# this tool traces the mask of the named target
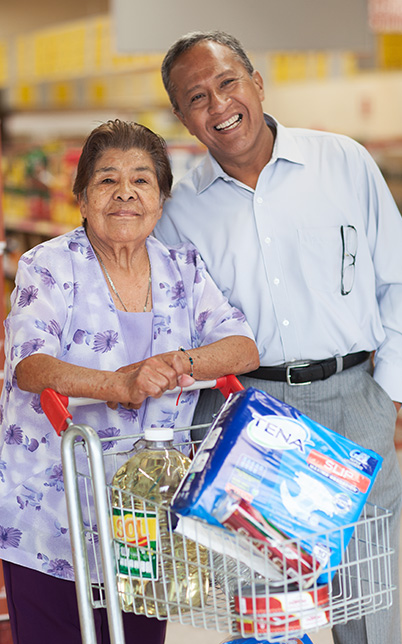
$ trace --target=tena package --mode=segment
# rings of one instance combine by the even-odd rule
[[[248,637],[244,638],[242,636],[226,639],[221,644],[270,644],[269,640],[263,640],[257,639],[253,637]],[[309,636],[306,634],[299,638],[292,638],[281,644],[313,644],[313,643]]]
[[[255,527],[255,517],[260,517],[270,530],[299,540],[307,553],[315,552],[313,559],[320,563],[319,569],[329,562],[332,570],[340,563],[343,549],[353,535],[353,528],[345,528],[342,540],[338,528],[346,526],[358,519],[382,463],[382,457],[370,450],[365,449],[305,416],[292,407],[255,388],[250,388],[233,395],[220,411],[173,498],[172,509],[179,514],[202,519],[214,525],[227,525],[236,529],[236,522],[246,520]],[[315,535],[331,530],[321,551]],[[255,531],[248,533],[255,537]]]

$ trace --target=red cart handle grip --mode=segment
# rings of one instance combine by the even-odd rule
[[[67,407],[69,401],[68,397],[60,394],[50,388],[46,388],[41,392],[40,400],[42,408],[58,435],[65,431],[69,425],[67,419],[72,420],[72,416]]]
[[[229,375],[218,378],[216,381],[216,385],[211,389],[219,389],[220,391],[227,400],[230,394],[235,393],[244,389],[243,385],[240,382],[235,375]]]

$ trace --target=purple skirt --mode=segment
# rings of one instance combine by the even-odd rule
[[[78,608],[74,582],[61,579],[5,561],[2,562],[13,644],[82,644],[80,630]],[[140,615],[123,613],[125,640],[131,644],[163,644],[165,640],[166,622]],[[105,607],[94,610],[97,644],[110,644],[107,616]]]

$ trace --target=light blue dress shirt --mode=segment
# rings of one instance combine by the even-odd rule
[[[364,350],[376,350],[374,377],[393,400],[402,401],[402,219],[390,192],[377,166],[365,148],[347,137],[325,132],[284,127],[266,114],[266,122],[278,129],[272,157],[261,173],[255,190],[228,176],[210,154],[175,185],[172,198],[166,202],[163,215],[155,230],[156,236],[169,245],[188,240],[197,246],[213,278],[232,304],[244,312],[256,336],[261,364],[266,366],[305,360],[318,360]],[[341,227],[344,231],[345,246],[342,241]]]

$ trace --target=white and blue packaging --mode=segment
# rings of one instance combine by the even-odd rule
[[[375,452],[361,447],[348,439],[312,420],[294,408],[255,388],[250,388],[232,395],[218,414],[173,499],[172,510],[178,514],[202,519],[213,525],[219,525],[217,510],[228,495],[243,499],[272,525],[291,539],[298,538],[307,552],[312,553],[314,544],[314,556],[321,560],[324,570],[327,564],[333,574],[353,533],[353,524],[358,519],[382,464],[382,458]],[[326,533],[326,545],[320,555],[320,544],[315,535]],[[320,583],[327,581],[328,575],[319,578]]]

